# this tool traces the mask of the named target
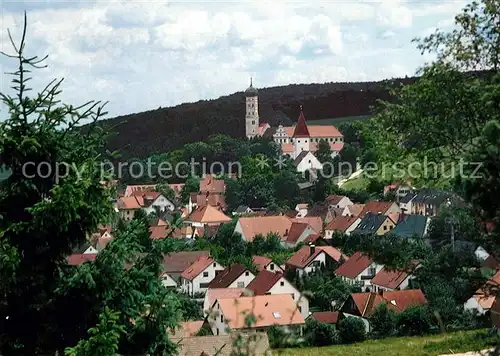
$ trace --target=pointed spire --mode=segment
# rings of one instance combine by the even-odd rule
[[[253,79],[251,76],[250,81],[250,87],[254,86],[253,85]]]
[[[293,137],[310,137],[310,136],[306,122],[302,109],[302,105],[300,105],[300,114],[298,119],[297,124],[295,127]]]

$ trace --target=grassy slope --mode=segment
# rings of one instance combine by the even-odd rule
[[[355,356],[400,356],[404,355],[419,356],[434,356],[459,352],[476,351],[488,349],[499,339],[487,336],[487,330],[480,330],[478,331],[473,331],[449,333],[444,335],[437,335],[421,337],[411,337],[391,338],[379,340],[371,340],[361,343],[350,345],[342,345],[314,348],[274,350],[272,355],[322,356],[322,355]]]

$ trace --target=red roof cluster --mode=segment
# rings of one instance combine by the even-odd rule
[[[365,255],[360,252],[356,252],[346,261],[340,266],[336,269],[335,274],[338,276],[342,276],[347,278],[354,279],[355,278],[373,263],[372,259]]]

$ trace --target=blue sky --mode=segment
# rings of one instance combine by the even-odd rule
[[[90,100],[108,101],[109,117],[217,97],[246,89],[251,75],[257,88],[298,83],[376,80],[412,74],[432,57],[420,55],[410,39],[431,33],[437,28],[447,30],[453,27],[453,18],[467,2],[460,0],[440,1],[436,0],[324,1],[167,1],[145,0],[140,1],[44,0],[0,0],[0,49],[6,53],[12,52],[5,29],[10,28],[15,38],[19,38],[24,10],[28,13],[28,41],[26,47],[29,55],[49,55],[47,68],[36,72],[33,86],[35,90],[54,78],[64,77],[62,100],[75,105]],[[13,60],[0,58],[1,72],[12,71]],[[9,93],[10,79],[4,74],[0,80],[0,91]],[[6,115],[3,107],[0,115]]]

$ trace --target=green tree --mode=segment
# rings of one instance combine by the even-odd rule
[[[15,46],[15,54],[11,56],[18,61],[18,70],[14,75],[13,86],[16,92],[14,97],[1,93],[2,102],[7,106],[9,114],[0,124],[0,149],[2,160],[12,171],[12,176],[0,183],[0,249],[2,254],[0,268],[0,353],[33,355],[62,353],[66,348],[76,346],[68,352],[87,355],[86,350],[106,354],[120,353],[133,354],[172,354],[176,349],[165,333],[166,328],[176,325],[179,316],[177,299],[162,286],[158,278],[164,253],[170,249],[167,241],[158,242],[147,252],[139,242],[141,234],[147,234],[147,227],[135,220],[131,223],[102,251],[93,263],[86,263],[76,267],[67,265],[66,258],[76,246],[80,246],[104,219],[110,216],[111,208],[109,192],[101,182],[109,180],[98,169],[106,138],[105,134],[95,123],[105,113],[98,102],[78,107],[64,104],[58,100],[61,82],[53,81],[37,95],[28,96],[29,68],[41,68],[41,59],[25,56],[26,18],[21,44]],[[41,164],[51,168],[48,175],[36,175],[36,167]],[[83,132],[75,127],[85,121],[91,121]],[[35,168],[22,171],[26,163],[33,163]]]
[[[176,196],[175,192],[170,186],[170,185],[162,183],[163,184],[157,184],[156,187],[156,191],[160,193],[171,202],[173,202],[176,200]]]
[[[334,326],[329,324],[323,323],[309,317],[306,322],[305,331],[305,338],[308,345],[313,346],[325,346],[339,343],[339,338],[336,331]]]
[[[339,335],[341,342],[346,344],[358,342],[365,340],[366,336],[366,331],[364,322],[361,319],[353,317],[347,317],[339,321],[338,325],[338,329]]]
[[[181,191],[181,199],[182,203],[187,204],[189,201],[190,193],[198,193],[200,189],[200,178],[199,178],[195,176],[189,176],[186,181]]]
[[[391,336],[395,332],[396,324],[396,320],[394,312],[390,309],[389,309],[385,303],[381,303],[376,309],[374,313],[370,319],[370,323],[372,330],[373,334],[378,337],[387,337]]]
[[[399,334],[407,336],[419,335],[423,335],[429,333],[431,329],[431,324],[429,315],[426,307],[422,306],[412,306],[397,315],[397,329]]]

